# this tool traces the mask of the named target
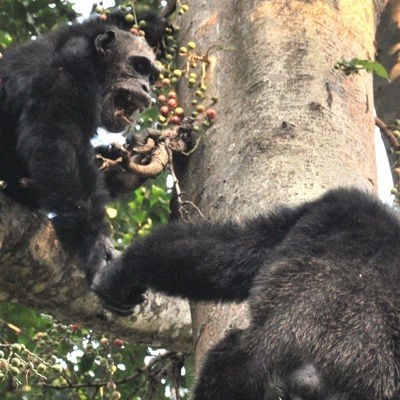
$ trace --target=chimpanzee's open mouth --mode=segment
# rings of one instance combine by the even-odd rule
[[[115,110],[114,115],[116,120],[117,120],[123,125],[128,125],[134,122],[134,118],[136,113],[141,112],[149,107],[150,101],[149,97],[141,93],[134,92],[124,89],[120,89],[117,93],[114,98],[114,104]]]

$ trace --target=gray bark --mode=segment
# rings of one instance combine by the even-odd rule
[[[363,72],[348,77],[332,68],[337,61],[355,58],[374,59],[375,14],[371,1],[309,1],[189,0],[190,16],[182,18],[183,43],[195,38],[199,52],[206,53],[214,44],[227,49],[211,52],[207,83],[210,95],[217,93],[220,100],[216,107],[219,115],[216,123],[208,132],[200,148],[192,157],[182,179],[182,186],[187,200],[193,201],[210,221],[255,215],[277,203],[295,203],[318,196],[327,189],[340,185],[354,185],[374,191],[376,187],[375,160],[373,142],[373,109],[372,76]],[[233,326],[246,325],[246,306],[193,304],[192,309],[197,360],[201,360],[208,347]]]

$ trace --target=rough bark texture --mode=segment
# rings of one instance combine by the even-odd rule
[[[17,302],[53,316],[65,323],[80,323],[91,328],[100,333],[114,334],[136,343],[144,343],[181,351],[191,351],[191,323],[188,303],[180,300],[149,294],[148,299],[143,305],[137,307],[133,316],[129,318],[119,318],[104,312],[95,295],[89,291],[83,275],[77,268],[73,259],[62,250],[49,220],[22,207],[0,194],[0,273],[2,277],[0,285],[0,301],[8,301]]]
[[[335,63],[343,59],[349,60],[353,58],[374,59],[375,18],[373,2],[369,0],[303,1],[189,0],[190,13],[180,21],[182,28],[182,43],[195,38],[199,51],[206,52],[212,45],[229,46],[235,50],[211,51],[208,81],[209,93],[217,92],[219,97],[217,122],[208,132],[200,149],[193,156],[181,183],[187,200],[193,200],[211,221],[253,215],[280,202],[293,203],[312,198],[329,188],[341,185],[356,185],[372,190],[376,188],[375,159],[373,145],[373,108],[372,75],[363,72],[349,76],[332,69]],[[194,335],[197,359],[231,327],[246,324],[245,306],[194,304],[192,308]]]

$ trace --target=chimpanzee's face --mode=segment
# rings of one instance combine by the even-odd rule
[[[142,111],[151,105],[151,87],[158,77],[160,71],[155,64],[155,56],[152,50],[144,39],[127,32],[118,29],[114,29],[100,35],[96,39],[96,47],[99,53],[103,56],[107,66],[107,74],[104,86],[102,106],[102,125],[111,132],[116,132],[121,131],[127,126],[133,122],[137,113]]]

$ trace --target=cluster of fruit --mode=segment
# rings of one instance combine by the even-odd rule
[[[79,324],[66,325],[55,323],[46,331],[39,331],[32,337],[34,350],[28,348],[22,343],[0,344],[0,381],[6,381],[15,388],[19,388],[23,392],[31,392],[32,388],[40,384],[50,388],[77,388],[82,386],[82,381],[87,382],[93,381],[93,375],[92,371],[96,371],[96,376],[101,376],[106,379],[96,382],[100,391],[104,391],[104,398],[115,400],[121,399],[121,394],[117,389],[117,383],[113,379],[118,364],[123,362],[125,349],[125,341],[118,337],[112,340],[106,337],[97,338],[87,330],[82,330]],[[75,361],[71,360],[61,359],[57,356],[58,346],[63,346],[69,349],[69,355],[79,350],[79,354]],[[87,338],[82,342],[83,335]]]
[[[161,61],[161,70],[160,79],[156,87],[158,94],[157,98],[158,102],[160,115],[159,114],[158,121],[163,127],[169,124],[176,125],[180,125],[185,117],[189,117],[194,120],[193,129],[198,132],[201,128],[208,128],[213,122],[216,117],[216,110],[210,107],[218,101],[217,96],[207,97],[207,87],[205,83],[205,75],[208,58],[196,53],[196,42],[190,41],[184,46],[178,46],[177,34],[179,33],[179,27],[166,27],[166,55]],[[192,99],[185,109],[178,101],[177,90],[181,84],[186,84],[189,91],[192,95]]]
[[[25,382],[24,390],[29,391],[30,387],[27,383],[28,377],[35,377],[39,379],[44,379],[48,377],[55,377],[61,374],[63,370],[56,357],[52,356],[47,360],[42,359],[35,354],[29,351],[24,344],[18,343],[11,344],[2,344],[0,352],[0,381],[7,379],[16,386],[20,386]]]
[[[152,110],[148,110],[137,116],[134,130],[156,125],[160,129],[181,125],[185,117],[193,119],[193,128],[195,132],[203,131],[211,126],[217,115],[216,111],[212,106],[218,101],[216,96],[208,97],[205,81],[205,73],[208,62],[207,56],[196,53],[196,45],[195,41],[190,41],[184,46],[179,46],[177,37],[181,28],[177,25],[165,27],[164,41],[165,45],[158,63],[161,71],[159,79],[155,85],[155,89],[157,102]],[[120,10],[125,13],[125,18],[128,23],[132,23],[131,33],[141,36],[146,36],[143,28],[147,25],[145,20],[138,21],[134,7],[128,8],[124,7]],[[178,88],[182,83],[187,85],[192,94],[192,99],[186,108],[178,102]],[[103,20],[107,19],[108,10],[98,4],[96,11]],[[179,3],[177,14],[183,16],[189,9],[188,5]]]

